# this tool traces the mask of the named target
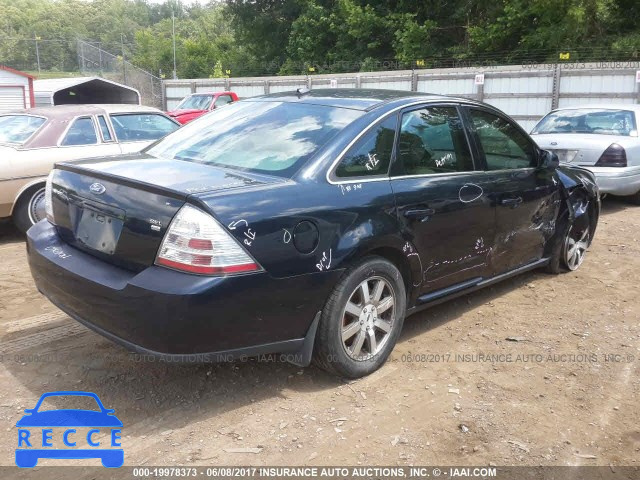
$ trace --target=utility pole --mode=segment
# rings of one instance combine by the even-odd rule
[[[173,52],[173,80],[177,79],[176,57],[176,48],[175,27],[175,18],[174,11],[172,8],[172,30]]]
[[[40,36],[39,38],[34,32],[35,47],[36,51],[37,63],[38,72],[40,75],[41,71],[40,60],[39,51],[38,40],[40,40]]]
[[[122,52],[123,72],[123,83],[126,83],[126,62],[125,55],[124,40],[124,36],[121,32],[121,46]]]

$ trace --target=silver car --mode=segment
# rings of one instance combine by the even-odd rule
[[[640,204],[640,139],[638,135],[638,128],[640,117],[640,105],[593,105],[563,108],[552,111],[539,121],[531,133],[532,137],[542,149],[554,151],[562,162],[585,167],[594,173],[601,192],[628,197],[635,203]]]

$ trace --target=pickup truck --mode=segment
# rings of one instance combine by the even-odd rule
[[[221,92],[210,92],[196,93],[186,96],[174,110],[168,111],[166,113],[181,124],[185,124],[193,120],[210,111],[232,102],[236,102],[239,98],[234,92],[226,91]]]

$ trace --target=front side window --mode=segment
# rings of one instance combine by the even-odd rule
[[[232,100],[231,96],[227,95],[221,95],[216,99],[215,104],[216,107],[220,107],[232,102]]]
[[[46,118],[27,115],[4,115],[0,117],[0,143],[21,144],[26,143],[37,130],[46,122]]]
[[[185,109],[206,110],[210,107],[213,97],[212,95],[192,95],[187,97],[180,103],[176,109]]]
[[[98,143],[98,140],[93,120],[89,117],[82,117],[77,119],[76,119],[67,132],[61,145],[66,146],[70,146],[93,145]]]
[[[174,131],[180,127],[165,116],[157,114],[144,114],[111,114],[111,120],[117,137],[120,142],[147,141],[157,140]]]
[[[387,175],[391,158],[394,142],[397,118],[394,114],[378,124],[366,133],[349,149],[340,162],[335,172],[335,176],[339,178],[362,177],[367,177],[383,175]]]
[[[162,158],[168,158],[270,174],[286,177],[293,175],[313,154],[346,126],[361,115],[363,111],[311,104],[269,101],[236,101],[223,108],[217,109],[172,133],[148,150],[149,154]]]
[[[494,114],[480,110],[471,109],[470,113],[473,126],[486,160],[488,170],[504,170],[536,167],[537,163],[535,149],[531,141],[512,123]]]
[[[625,110],[590,109],[568,109],[550,113],[540,121],[531,134],[556,134],[567,133],[636,136],[638,135],[634,112]]]
[[[407,112],[402,115],[398,148],[397,162],[398,166],[394,173],[401,175],[420,175],[472,171],[474,167],[465,136],[462,123],[455,107],[447,107],[431,106]]]

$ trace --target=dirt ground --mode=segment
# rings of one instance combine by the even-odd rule
[[[35,290],[28,270],[23,239],[10,225],[0,225],[0,465],[13,465],[17,433],[15,423],[43,392],[58,390],[94,391],[122,419],[125,465],[409,465],[640,465],[640,294],[640,209],[616,199],[605,199],[597,236],[581,270],[557,276],[533,272],[410,317],[389,362],[374,375],[352,382],[341,381],[313,367],[301,369],[285,363],[252,360],[243,363],[189,366],[143,361],[66,317]],[[42,460],[39,465],[78,464],[72,460]],[[229,453],[234,448],[256,448],[256,453]],[[92,460],[85,465],[100,465]]]

